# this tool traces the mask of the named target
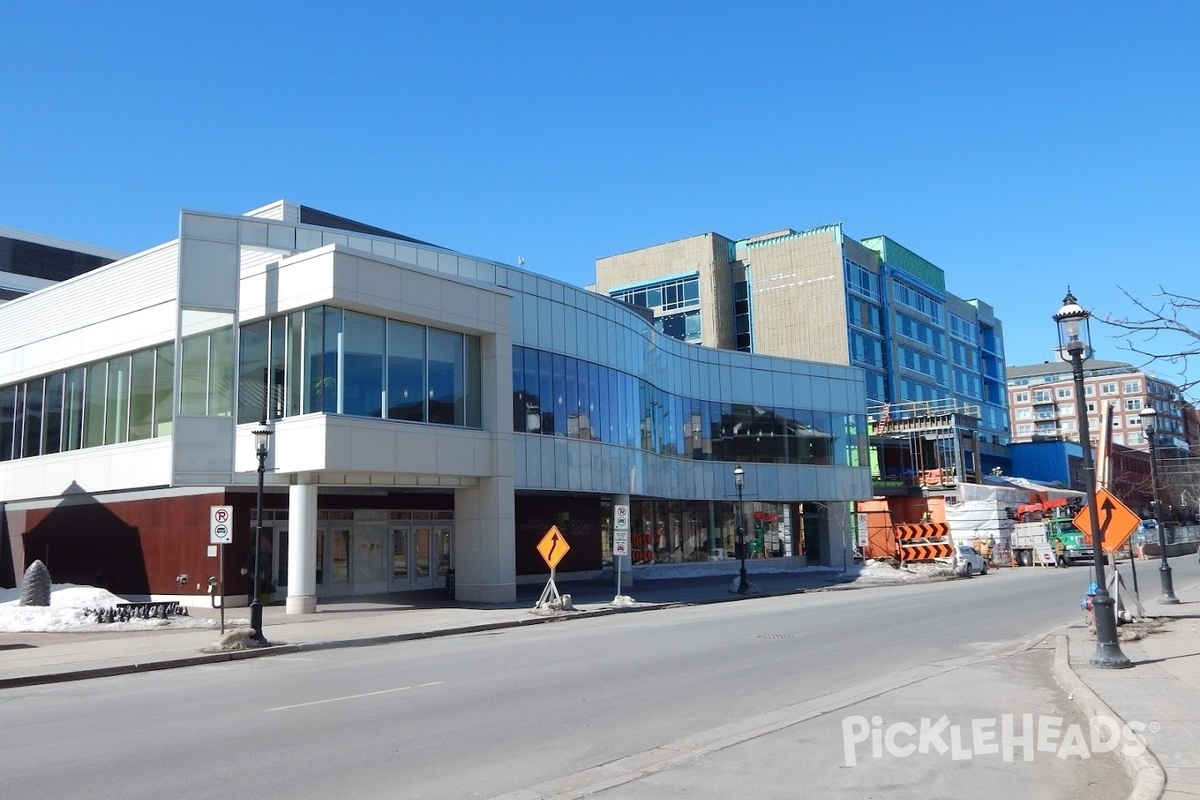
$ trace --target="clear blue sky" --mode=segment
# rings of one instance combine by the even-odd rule
[[[472,254],[513,263],[580,285],[592,282],[595,258],[709,231],[738,238],[786,227],[801,229],[840,221],[855,239],[884,233],[945,269],[952,293],[990,301],[1006,325],[1008,364],[1044,361],[1057,340],[1051,317],[1069,283],[1083,304],[1101,315],[1132,310],[1120,287],[1146,299],[1159,288],[1195,293],[1200,131],[1199,3],[1024,2],[730,3],[682,2],[166,2],[98,3],[9,0],[0,6],[0,225],[134,252],[175,237],[179,208],[237,213],[285,197]],[[1099,330],[1097,356],[1133,361]]]

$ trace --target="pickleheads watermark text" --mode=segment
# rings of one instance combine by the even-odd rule
[[[1085,724],[1067,723],[1062,716],[1005,714],[997,718],[972,719],[962,724],[952,722],[946,715],[937,719],[923,718],[915,725],[909,722],[893,722],[885,725],[882,717],[851,716],[843,719],[842,724],[845,764],[849,767],[855,766],[860,756],[878,758],[904,758],[918,754],[935,754],[957,760],[967,760],[979,757],[999,757],[1008,763],[1017,760],[1017,753],[1025,761],[1033,761],[1037,753],[1048,754],[1061,759],[1073,758],[1086,759],[1099,754],[1119,751],[1126,756],[1140,755],[1147,749],[1143,733],[1148,729],[1153,732],[1158,726],[1134,721],[1126,723],[1104,716],[1088,717]]]

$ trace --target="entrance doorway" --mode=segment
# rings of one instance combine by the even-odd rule
[[[453,523],[438,521],[331,521],[320,523],[317,531],[316,550],[316,579],[318,596],[327,597],[428,590],[445,587],[453,549]]]

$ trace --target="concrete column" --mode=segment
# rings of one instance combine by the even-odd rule
[[[821,565],[839,568],[849,564],[852,560],[850,549],[850,515],[853,511],[852,504],[847,502],[826,502],[821,505],[822,524],[821,541]]]
[[[462,601],[492,603],[510,603],[516,600],[515,566],[515,528],[514,483],[511,476],[480,478],[478,487],[458,490],[455,495],[455,531],[454,538],[455,598]]]
[[[286,614],[303,614],[316,612],[316,545],[318,488],[315,484],[297,483],[289,486],[288,569],[288,592],[286,600]]]
[[[613,559],[613,578],[615,586],[618,561],[621,572],[621,590],[633,584],[632,562],[629,554],[618,556],[614,554]],[[613,506],[620,505],[630,506],[630,494],[614,494],[612,501]],[[630,517],[630,551],[632,548],[632,535],[633,521],[631,512]],[[615,525],[615,510],[613,524]]]

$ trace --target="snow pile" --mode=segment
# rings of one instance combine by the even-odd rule
[[[885,562],[870,560],[857,569],[857,579],[861,580],[888,581],[894,582],[912,580],[919,577],[912,572],[896,568]]]
[[[51,605],[44,607],[19,605],[20,589],[0,589],[0,632],[96,632],[142,630],[169,628],[211,628],[220,626],[217,620],[174,615],[167,619],[134,619],[127,622],[97,623],[94,616],[87,613],[87,609],[112,608],[126,599],[99,588],[69,584],[54,584],[51,588]]]

